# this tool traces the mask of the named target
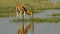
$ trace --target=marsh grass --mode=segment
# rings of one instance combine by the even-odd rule
[[[60,13],[56,14],[52,14],[52,16],[60,16]]]
[[[42,22],[51,22],[56,23],[60,22],[60,19],[58,18],[42,18],[44,19],[38,18],[33,18],[33,22],[41,23]],[[24,23],[25,22],[32,21],[29,19],[25,19]],[[10,22],[17,22],[17,20],[13,20]],[[24,22],[21,20],[19,20],[19,22]]]

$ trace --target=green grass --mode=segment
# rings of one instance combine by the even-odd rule
[[[56,23],[60,22],[60,19],[58,18],[42,18],[44,19],[38,18],[33,18],[33,22],[39,22],[37,23],[46,22],[52,22]],[[24,23],[25,22],[32,21],[29,19],[25,19]],[[17,22],[17,20],[12,20],[12,22]],[[21,20],[19,20],[19,22],[24,22]]]
[[[15,0],[1,0],[0,3],[0,17],[5,17],[3,16],[7,17],[5,16],[11,16],[15,15],[16,10],[15,6],[16,8],[16,5],[20,3],[21,4],[22,4],[26,5],[28,10],[33,12],[36,13],[43,12],[43,10],[54,9],[60,9],[60,2],[54,2],[56,3],[52,2],[51,2],[47,0],[19,0],[21,1]],[[47,5],[46,6],[46,4],[47,4]]]
[[[15,13],[0,13],[0,17],[4,17],[15,16]]]
[[[52,14],[52,16],[60,16],[60,13],[56,14]]]

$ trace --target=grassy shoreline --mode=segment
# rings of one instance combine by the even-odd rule
[[[52,14],[52,16],[60,16],[60,13],[56,14]]]
[[[37,23],[44,22],[52,22],[56,23],[60,22],[60,19],[58,18],[45,18],[43,19],[39,18],[33,18],[33,22],[39,22]],[[24,23],[25,22],[32,21],[29,19],[25,19]],[[13,19],[15,20],[10,21],[13,22],[17,22],[17,20]],[[22,22],[22,20],[19,20],[19,22]]]

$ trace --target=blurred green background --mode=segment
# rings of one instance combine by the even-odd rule
[[[60,9],[60,2],[52,2],[48,0],[0,0],[0,17],[7,16],[11,16],[15,15],[16,8],[15,10],[16,5],[20,3],[21,4],[22,4],[26,5],[28,10],[34,12],[41,12],[41,10],[45,10],[52,9]]]

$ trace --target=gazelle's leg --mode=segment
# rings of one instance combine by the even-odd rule
[[[16,17],[18,17],[18,11],[16,6]]]
[[[23,12],[21,10],[19,14],[20,18],[21,20],[22,18]]]
[[[18,12],[16,12],[16,17],[18,17]]]
[[[24,10],[24,16],[23,14],[25,20],[25,15],[26,15]]]

